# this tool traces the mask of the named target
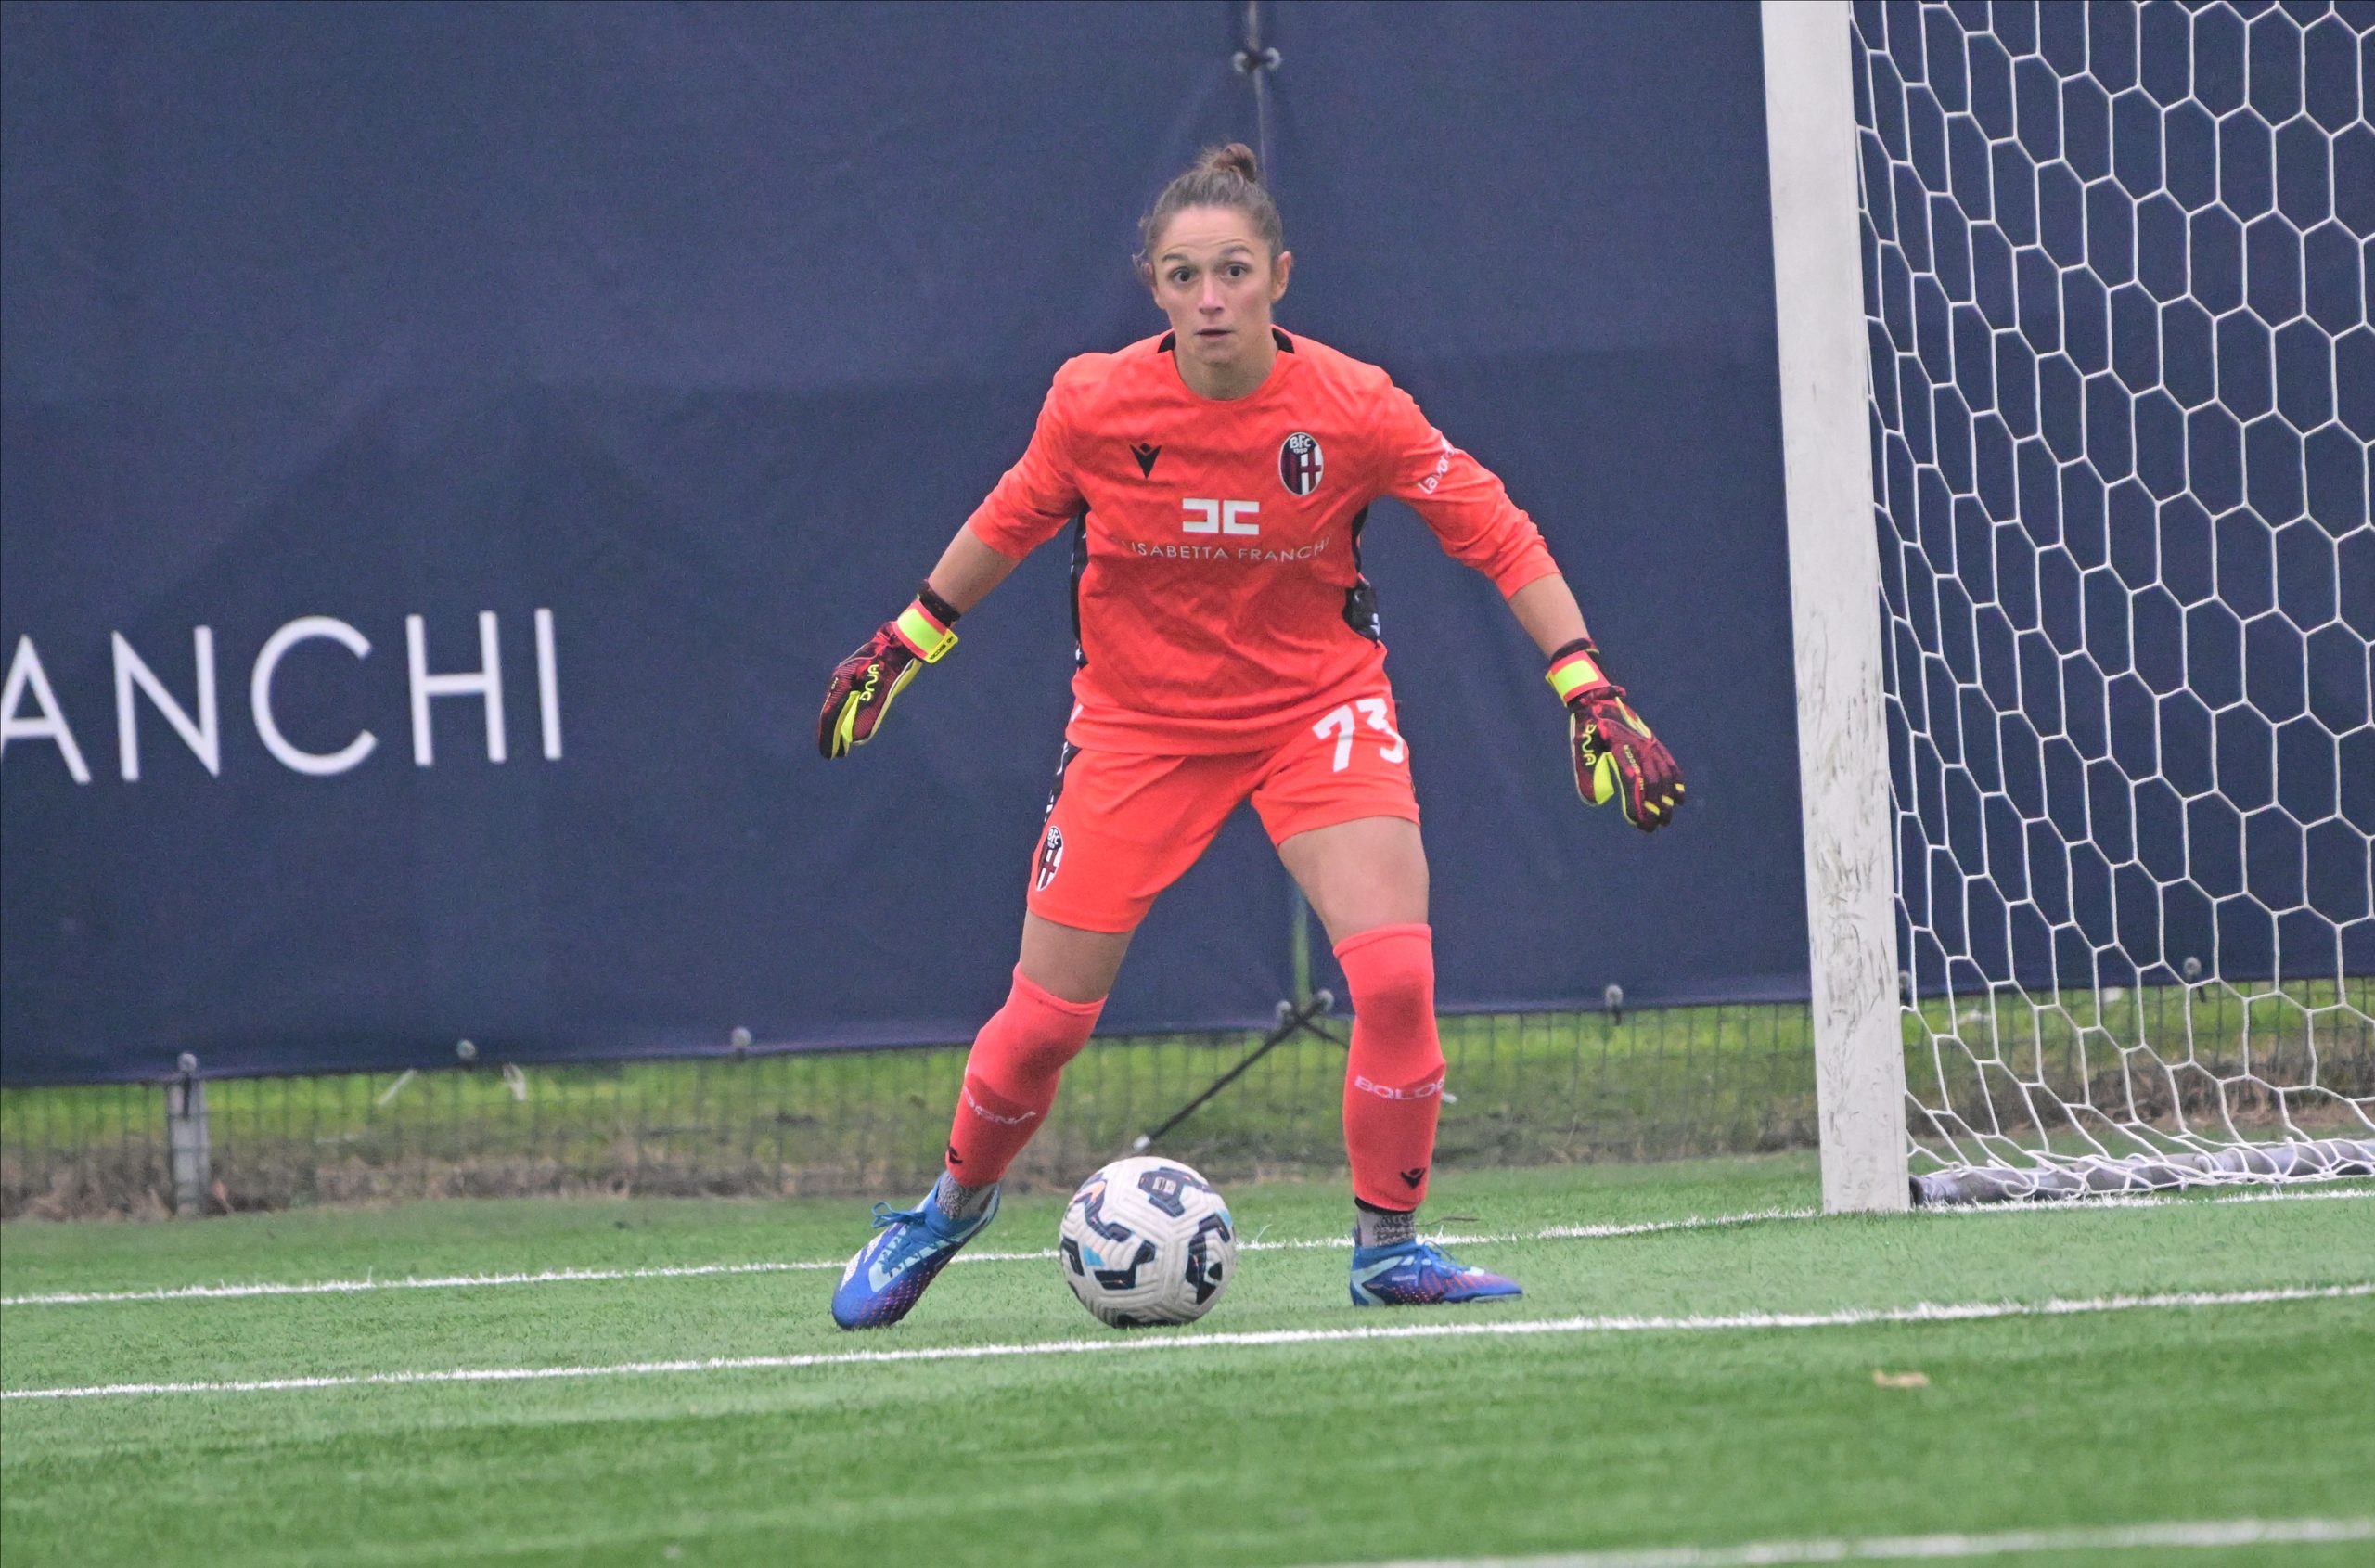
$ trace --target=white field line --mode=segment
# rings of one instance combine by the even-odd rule
[[[358,1293],[390,1290],[431,1290],[832,1271],[844,1267],[845,1258],[601,1268],[561,1268],[530,1272],[338,1279],[304,1282],[241,1282],[83,1292],[49,1292],[0,1297],[0,1307],[17,1307]],[[2375,1189],[2251,1191],[2211,1199],[2145,1195],[2021,1202],[1916,1211],[1919,1217],[1971,1217],[2038,1213],[2071,1215],[2102,1209],[2334,1200],[2375,1200]],[[1528,1232],[1431,1234],[1429,1239],[1451,1247],[1533,1240],[1595,1240],[1824,1217],[1818,1209],[1767,1210],[1639,1223],[1552,1227]],[[1341,1237],[1273,1240],[1252,1239],[1239,1242],[1240,1252],[1348,1250],[1351,1239]],[[1043,1261],[1058,1256],[1054,1249],[960,1253],[956,1264]]]
[[[256,1393],[366,1386],[470,1382],[506,1382],[702,1372],[1123,1353],[1181,1352],[1226,1348],[1482,1336],[1795,1330],[1892,1324],[1930,1324],[2020,1317],[2048,1317],[2160,1308],[2200,1308],[2375,1297],[2375,1281],[2309,1287],[2015,1302],[1919,1303],[1909,1306],[1808,1313],[1758,1313],[1687,1317],[1575,1317],[1549,1319],[1472,1318],[1338,1329],[1172,1334],[1147,1333],[1026,1343],[546,1367],[438,1369],[207,1382],[131,1383],[0,1390],[0,1400],[86,1398],[146,1394]]]
[[[574,1268],[522,1273],[347,1279],[296,1283],[263,1282],[175,1287],[101,1292],[60,1292],[0,1298],[0,1307],[349,1293],[397,1289],[437,1289],[841,1270],[847,1259],[646,1266],[607,1269]],[[1621,1225],[1552,1227],[1523,1233],[1429,1235],[1443,1245],[1474,1245],[1526,1240],[1591,1239],[1712,1227],[1763,1220],[1814,1217],[1817,1210],[1777,1210]],[[1239,1242],[1239,1251],[1350,1250],[1350,1236],[1272,1240],[1249,1239]],[[960,1253],[954,1263],[974,1264],[1050,1260],[1059,1255],[1055,1249]]]
[[[1397,1560],[1342,1568],[1785,1568],[1789,1565],[1877,1561],[1953,1561],[2042,1552],[2331,1544],[2375,1539],[2375,1519],[2300,1519],[2271,1521],[2250,1519],[2149,1523],[2140,1525],[1884,1537],[1852,1537],[1753,1543],[1721,1547],[1688,1546],[1516,1557]]]

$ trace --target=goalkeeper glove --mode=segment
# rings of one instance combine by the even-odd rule
[[[892,700],[925,663],[937,662],[959,640],[950,628],[960,613],[932,590],[927,579],[912,604],[835,667],[818,723],[818,747],[824,758],[839,758],[871,739]]]
[[[1578,793],[1587,804],[1598,805],[1615,798],[1627,820],[1646,832],[1668,824],[1686,790],[1675,756],[1624,700],[1626,689],[1610,681],[1598,666],[1597,646],[1586,636],[1564,644],[1554,653],[1547,679],[1567,705]]]

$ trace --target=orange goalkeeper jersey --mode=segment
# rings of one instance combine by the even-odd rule
[[[1017,559],[1072,523],[1072,591],[1078,664],[1068,740],[1088,750],[1182,754],[1262,750],[1357,694],[1384,687],[1383,652],[1373,595],[1360,571],[1360,533],[1372,500],[1385,495],[1411,505],[1454,558],[1488,575],[1505,596],[1557,570],[1534,525],[1493,474],[1449,443],[1382,370],[1308,340],[1275,332],[1279,353],[1264,385],[1240,400],[1203,399],[1180,379],[1169,335],[1069,360],[1058,372],[1028,448],[966,524],[982,544]]]

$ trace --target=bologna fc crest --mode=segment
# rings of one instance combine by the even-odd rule
[[[1308,495],[1316,488],[1323,476],[1324,465],[1322,450],[1317,440],[1307,432],[1296,431],[1285,439],[1279,452],[1279,470],[1282,482],[1290,493],[1299,496]]]
[[[1034,891],[1044,891],[1055,878],[1064,854],[1064,841],[1059,828],[1050,824],[1046,829],[1037,866]]]

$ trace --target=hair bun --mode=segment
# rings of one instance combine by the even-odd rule
[[[1190,208],[1231,209],[1244,215],[1265,244],[1274,262],[1284,252],[1281,222],[1271,192],[1260,182],[1259,166],[1252,149],[1240,142],[1202,149],[1193,165],[1169,182],[1139,224],[1140,250],[1136,258],[1142,282],[1153,282],[1149,262],[1170,219],[1178,212]]]
[[[1252,184],[1260,184],[1260,174],[1256,157],[1252,148],[1242,143],[1232,143],[1223,147],[1207,150],[1200,160],[1200,168],[1209,171],[1233,173]]]

